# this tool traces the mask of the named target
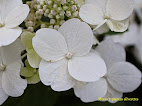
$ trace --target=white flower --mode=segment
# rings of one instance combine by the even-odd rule
[[[91,25],[97,25],[97,28],[96,26],[95,30],[97,29],[106,23],[107,25],[111,30],[111,31],[120,32],[125,32],[123,31],[127,30],[129,21],[128,17],[130,16],[133,11],[134,7],[134,1],[132,0],[85,0],[85,5],[84,5],[80,8],[79,15],[83,21],[84,21],[90,24]]]
[[[0,106],[8,97],[9,96],[15,97],[20,96],[22,95],[24,91],[27,86],[27,81],[21,78],[20,75],[21,66],[22,66],[21,56],[20,54],[23,49],[23,47],[21,42],[18,38],[15,42],[10,45],[2,47],[0,47]]]
[[[36,32],[36,36],[33,39],[33,46],[35,50],[42,59],[43,59],[40,64],[39,69],[39,75],[42,82],[46,85],[51,85],[52,89],[56,91],[62,91],[67,90],[71,88],[75,85],[76,80],[87,82],[90,82],[98,80],[101,77],[106,74],[106,68],[105,64],[103,60],[99,55],[89,52],[91,49],[94,40],[93,39],[93,33],[90,27],[86,23],[82,22],[78,19],[71,19],[63,24],[59,29],[59,31],[58,31],[51,29],[46,29],[48,28],[41,29]]]
[[[114,42],[122,44],[124,47],[129,46],[133,46],[134,44],[135,48],[134,51],[135,55],[137,58],[141,63],[142,65],[142,25],[139,27],[136,23],[132,23],[134,24],[131,24],[128,31],[123,34],[119,35],[109,36],[106,37],[106,39],[112,39]]]
[[[0,0],[0,47],[3,46],[4,46],[8,45],[12,43],[19,37],[22,32],[22,29],[19,27],[18,27],[26,18],[29,12],[29,8],[26,4],[22,4],[22,0]]]
[[[78,82],[74,87],[74,91],[76,96],[80,98],[81,98],[82,101],[86,102],[90,102],[97,101],[99,97],[110,98],[122,98],[122,93],[125,93],[134,91],[141,83],[142,74],[141,73],[135,66],[130,63],[126,62],[125,61],[126,56],[124,48],[119,44],[117,43],[115,43],[110,40],[105,40],[107,41],[103,41],[96,49],[96,50],[104,60],[107,66],[107,74],[102,78],[101,78],[97,81],[89,83],[84,83]],[[108,101],[112,103],[113,103],[118,101]]]
[[[142,0],[135,0],[136,4],[135,10],[141,21],[142,21]]]

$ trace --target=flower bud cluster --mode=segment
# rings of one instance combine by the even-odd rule
[[[41,16],[37,15],[35,7],[37,7],[37,3],[36,5],[37,1],[38,0],[33,0],[31,1],[27,1],[26,3],[30,8],[30,12],[26,20],[25,21],[25,26],[27,27],[28,31],[33,32],[34,31],[34,27],[38,24],[39,21],[37,21],[41,19]]]
[[[69,19],[78,17],[79,10],[80,6],[78,3],[78,0],[31,0],[33,1],[29,1],[26,3],[30,6],[31,10],[31,11],[26,21],[26,27],[29,29],[37,24],[38,20],[39,20],[43,17],[43,16],[48,18],[49,20],[50,21],[46,24],[45,22],[43,23],[40,21],[41,22],[40,27],[43,28],[52,28],[58,30],[61,25],[67,20]]]

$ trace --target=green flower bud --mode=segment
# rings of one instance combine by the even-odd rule
[[[56,20],[55,22],[55,19],[50,19],[50,24],[55,24]]]

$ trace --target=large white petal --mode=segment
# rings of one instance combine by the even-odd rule
[[[118,100],[115,99],[119,99],[122,98],[123,95],[121,92],[116,91],[115,89],[112,88],[109,83],[107,84],[107,92],[106,94],[105,97],[102,98],[108,98],[109,99],[108,102],[110,102],[110,103],[116,103]],[[110,98],[110,99],[109,98]]]
[[[55,30],[51,29],[50,29],[45,28],[41,29],[37,31],[35,36],[32,41],[33,42],[33,46],[35,50],[41,58],[42,58],[47,61],[56,61],[60,60],[64,58],[68,52],[67,45],[65,40],[61,33]]]
[[[104,97],[106,95],[107,89],[107,83],[105,79],[103,78],[102,78],[97,81],[82,85],[78,83],[76,83],[78,84],[74,86],[74,90],[75,94],[77,94],[78,97],[84,102],[91,102],[96,101],[99,99],[97,98]]]
[[[129,25],[129,19],[128,19],[121,21],[116,21],[111,19],[106,22],[109,27],[111,31],[119,32],[123,32],[127,30]]]
[[[70,75],[77,80],[85,82],[92,82],[98,80],[98,79],[106,74],[106,66],[102,58],[98,55],[94,53],[88,53],[88,54],[82,57],[73,57],[73,58],[69,60],[68,67]]]
[[[111,40],[106,40],[101,43],[100,44],[96,49],[97,53],[98,52],[105,62],[107,66],[107,68],[111,67],[113,64],[121,61],[125,61],[126,57],[125,49],[120,44],[116,43],[115,43]]]
[[[21,54],[22,50],[24,50],[23,44],[22,43],[20,39],[17,39],[15,42],[7,46],[1,47],[0,50],[1,53],[0,53],[2,57],[3,64],[8,65],[18,60],[21,60]]]
[[[133,11],[135,5],[134,0],[108,0],[107,3],[106,11],[108,16],[112,19],[117,20],[124,20],[130,16]]]
[[[24,4],[21,4],[23,5],[20,5],[15,8],[10,12],[6,18],[5,23],[5,27],[9,28],[13,28],[18,26],[25,20],[29,13],[29,9],[28,5]]]
[[[68,70],[68,64],[67,60],[63,59],[64,60],[61,60],[57,62],[52,63],[48,62],[47,62],[44,60],[41,61],[39,68],[39,75],[42,82],[44,84],[48,86],[49,85],[51,85],[52,89],[56,91],[63,91],[67,90],[71,88],[75,85],[75,80],[69,75]]]
[[[6,93],[7,94],[10,96],[15,97],[21,96],[24,92],[25,88],[26,90],[27,85],[27,81],[21,78],[20,76],[21,64],[17,62],[13,63],[7,66],[5,71],[3,72],[2,81],[2,87],[3,89]]]
[[[12,43],[19,37],[22,32],[22,29],[19,27],[15,27],[17,28],[10,29],[3,27],[4,28],[0,28],[0,48],[2,46],[6,46]]]
[[[107,0],[85,0],[85,4],[92,4],[97,6],[101,8],[103,11],[104,13],[106,10],[106,6]]]
[[[0,105],[1,105],[5,102],[3,101],[7,101],[5,100],[9,97],[8,96],[4,91],[2,87],[2,76],[3,72],[0,72]]]
[[[103,22],[101,21],[104,21],[104,17],[103,19],[104,16],[104,14],[102,10],[102,9],[92,4],[86,4],[82,6],[81,7],[79,13],[80,18],[84,21],[92,25],[97,25]]]
[[[0,0],[0,16],[3,22],[4,22],[5,19],[10,12],[16,7],[22,4],[22,0]]]
[[[124,62],[120,62],[115,64],[110,68],[108,69],[107,78],[108,81],[112,87],[116,90],[120,92],[131,92],[135,90],[137,88],[138,88],[141,83],[142,74],[141,73],[135,66],[130,63]]]
[[[93,44],[93,33],[90,27],[86,23],[82,22],[78,19],[72,19],[66,22],[60,27],[59,32],[61,32],[65,39],[66,40],[69,52],[73,54],[75,56],[81,56],[86,54],[90,51]]]

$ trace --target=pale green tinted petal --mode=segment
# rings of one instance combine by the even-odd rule
[[[40,64],[41,59],[38,55],[33,48],[32,43],[32,39],[35,35],[36,34],[26,31],[22,33],[21,38],[22,41],[25,46],[28,53],[27,56],[29,63],[33,68],[38,68],[39,66],[39,62]]]
[[[33,49],[32,43],[32,39],[35,35],[36,34],[26,31],[22,33],[21,36],[21,40],[24,45],[25,46],[27,50],[32,49]]]
[[[26,77],[28,84],[35,84],[39,82],[40,82],[40,80],[39,76],[38,71],[32,76],[33,77],[27,78]]]
[[[34,49],[30,49],[32,50],[29,50],[27,56],[29,64],[34,68],[38,68],[41,60],[41,57],[36,53]]]
[[[27,67],[29,68],[25,68],[21,69],[20,74],[21,76],[28,77],[32,77],[34,74],[33,70],[35,69],[31,68]]]

